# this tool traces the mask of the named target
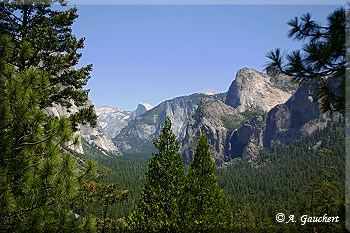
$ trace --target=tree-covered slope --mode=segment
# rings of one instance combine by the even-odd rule
[[[336,186],[337,192],[334,192],[334,197],[333,204],[328,214],[330,216],[339,216],[342,222],[334,226],[331,224],[330,229],[335,229],[340,230],[336,227],[344,226],[344,212],[345,172],[345,127],[344,120],[339,120],[341,121],[329,123],[325,129],[316,131],[311,135],[300,140],[291,142],[287,145],[279,145],[270,149],[262,149],[258,158],[254,163],[243,161],[239,158],[234,159],[228,167],[216,169],[216,173],[220,184],[227,196],[232,207],[233,212],[236,217],[234,221],[237,228],[244,227],[264,231],[280,231],[295,232],[298,230],[306,231],[312,229],[312,224],[301,225],[299,220],[302,215],[323,216],[325,212],[317,212],[315,206],[313,214],[310,204],[312,197],[311,195],[312,189],[310,185],[313,181],[320,179],[321,174],[319,170],[324,162],[319,156],[321,148],[326,148],[331,151],[327,156],[326,160],[329,167],[337,167],[337,169],[328,171],[332,174],[332,179],[340,183]],[[283,213],[286,215],[295,215],[297,222],[289,224],[282,223],[278,223],[275,219],[277,213]],[[252,220],[245,223],[241,218],[248,213],[242,213],[249,210],[253,216]],[[317,224],[316,227],[317,232],[324,232],[325,224]],[[314,196],[321,195],[314,190]],[[322,206],[322,202],[317,204]],[[320,185],[323,182],[318,181]]]

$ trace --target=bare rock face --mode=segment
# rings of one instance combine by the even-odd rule
[[[230,123],[239,122],[245,119],[242,117],[237,110],[225,104],[221,101],[208,97],[204,97],[201,101],[195,113],[189,118],[185,137],[183,143],[182,150],[183,160],[185,164],[189,164],[193,161],[195,148],[201,132],[205,131],[209,140],[211,155],[217,166],[221,166],[230,160],[230,157],[226,156],[228,141],[232,128]]]
[[[225,103],[230,106],[237,109],[239,112],[243,112],[249,109],[254,109],[266,112],[273,108],[275,106],[282,103],[286,102],[291,96],[291,94],[276,87],[272,81],[270,76],[259,72],[253,69],[247,68],[241,68],[236,75],[236,79],[232,83],[227,94]]]
[[[139,103],[135,111],[132,112],[130,116],[129,121],[136,119],[136,117],[140,116],[149,110],[153,108],[152,107],[150,104],[144,103]]]
[[[99,107],[96,109],[96,113],[98,117],[98,121],[101,126],[103,129],[111,139],[116,137],[124,127],[128,125],[129,122],[135,119],[149,110],[152,109],[152,106],[146,103],[139,103],[137,109],[131,112],[132,111],[126,111],[120,108],[116,108],[105,106]]]
[[[99,124],[94,128],[93,128],[88,125],[79,125],[79,130],[75,134],[79,135],[91,144],[93,144],[111,153],[116,155],[120,155],[120,153],[118,149],[113,143],[111,140],[105,133],[101,126]],[[69,109],[70,111],[65,107],[59,106],[60,105],[55,105],[51,108],[47,108],[46,111],[48,114],[52,114],[56,116],[67,116],[67,117],[72,113],[77,112],[79,108],[75,105],[73,103],[73,106]],[[84,152],[81,144],[77,147],[73,147],[72,149],[78,152],[83,154]],[[91,105],[93,105],[91,100],[89,99],[85,105],[80,108],[85,108]]]
[[[207,95],[202,93],[197,93],[192,95],[179,97],[169,100],[163,102],[150,110],[139,116],[134,120],[129,122],[127,126],[121,130],[121,131],[113,140],[116,146],[123,152],[127,151],[141,153],[151,153],[154,149],[152,142],[161,132],[161,127],[167,116],[170,117],[172,124],[172,130],[179,140],[182,142],[186,134],[187,122],[190,116],[194,114],[202,97]]]
[[[98,121],[100,125],[109,137],[112,138],[119,134],[120,130],[126,126],[129,121],[131,113],[120,108],[115,108],[106,106],[103,106],[96,108],[96,113],[98,117]]]
[[[318,102],[314,100],[312,91],[314,87],[309,84],[305,84],[300,86],[296,92],[285,104],[281,104],[276,106],[268,112],[247,122],[240,128],[236,131],[232,132],[230,139],[231,148],[229,152],[231,158],[240,157],[248,161],[253,160],[257,157],[260,149],[263,148],[270,148],[281,143],[286,144],[295,139],[299,139],[310,134],[316,130],[324,128],[327,124],[327,121],[341,117],[341,114],[334,114],[331,116],[328,114],[320,114],[318,107]]]

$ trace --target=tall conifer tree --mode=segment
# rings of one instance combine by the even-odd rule
[[[93,107],[82,109],[68,118],[63,116],[59,117],[50,116],[45,113],[44,108],[57,104],[69,108],[73,103],[77,106],[82,106],[88,98],[88,91],[82,89],[87,83],[91,69],[91,65],[76,70],[74,66],[78,63],[81,56],[76,50],[83,48],[83,39],[76,39],[71,32],[71,27],[77,16],[75,8],[64,11],[51,10],[51,3],[58,2],[65,6],[64,1],[38,0],[6,0],[0,2],[0,157],[0,232],[66,232],[95,230],[95,218],[86,213],[75,214],[71,208],[73,201],[76,206],[82,203],[82,197],[86,196],[86,185],[91,183],[96,179],[95,162],[89,160],[79,165],[71,153],[69,146],[79,141],[73,136],[78,123],[90,123],[93,127],[96,123],[96,116],[93,111]],[[121,192],[113,192],[113,197],[108,197],[108,202],[120,199],[123,195],[118,196]]]
[[[84,183],[91,180],[95,176],[94,163],[90,161],[81,166],[77,165],[76,161],[71,155],[67,147],[72,143],[76,142],[73,138],[71,123],[66,117],[60,117],[48,116],[40,107],[40,103],[47,97],[45,93],[49,90],[50,84],[48,72],[35,68],[27,68],[19,71],[15,66],[7,64],[2,58],[0,62],[1,70],[0,76],[1,82],[0,111],[0,232],[47,232],[54,231],[63,232],[81,229],[87,230],[93,228],[93,219],[85,218],[81,216],[77,220],[67,205],[80,196],[79,189],[83,187]],[[6,57],[14,47],[11,43],[11,38],[6,35],[0,35],[1,49]]]
[[[185,209],[184,212],[184,216],[186,227],[189,231],[196,232],[219,232],[230,228],[233,216],[230,210],[230,206],[226,197],[223,191],[219,186],[214,171],[215,164],[212,160],[210,154],[210,148],[206,134],[202,132],[196,148],[194,159],[190,166],[186,182],[184,194],[185,195],[183,205]]]
[[[158,153],[152,154],[152,159],[148,161],[149,169],[146,174],[147,178],[147,182],[144,186],[141,195],[141,199],[137,206],[137,210],[129,216],[128,225],[133,231],[146,232],[175,232],[180,230],[180,213],[179,206],[184,180],[184,170],[180,153],[178,151],[180,147],[180,143],[174,134],[171,130],[171,122],[168,116],[162,127],[162,133],[154,142],[155,147],[158,149]]]
[[[57,104],[69,108],[74,104],[79,107],[84,105],[88,98],[88,94],[89,90],[83,89],[90,78],[90,73],[92,69],[92,64],[76,69],[74,69],[82,55],[78,50],[84,48],[84,38],[78,39],[72,33],[72,26],[74,22],[78,17],[76,8],[74,7],[64,11],[52,9],[51,4],[58,3],[65,7],[68,4],[63,0],[5,0],[0,2],[0,35],[8,35],[12,43],[13,48],[9,54],[4,58],[4,62],[15,66],[18,71],[22,71],[29,68],[36,67],[46,72],[50,88],[43,92],[46,98],[42,98],[39,104],[39,108],[45,108]],[[69,117],[72,122],[73,129],[75,130],[78,123],[89,123],[94,126],[98,122],[92,106],[88,108],[83,108]]]

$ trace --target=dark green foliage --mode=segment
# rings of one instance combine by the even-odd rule
[[[339,196],[334,201],[333,209],[330,213],[340,217],[341,223],[332,225],[329,232],[336,228],[334,232],[344,232],[344,211],[343,204],[345,163],[344,158],[344,121],[330,123],[324,130],[319,130],[304,139],[292,142],[288,145],[281,145],[274,148],[261,151],[260,157],[254,164],[243,161],[239,158],[233,159],[228,167],[215,169],[215,173],[218,178],[218,182],[228,200],[234,215],[233,222],[234,232],[312,232],[314,227],[311,223],[301,227],[300,217],[305,214],[311,215],[311,185],[314,180],[318,182],[322,177],[319,169],[323,162],[319,157],[319,151],[323,148],[327,148],[332,151],[327,155],[327,164],[331,167],[338,167],[336,172],[331,169],[332,181],[339,182],[337,186]],[[101,181],[108,183],[118,182],[121,189],[129,189],[133,191],[126,200],[110,207],[109,215],[113,220],[128,215],[140,198],[141,187],[146,181],[144,174],[147,169],[146,157],[125,155],[121,157],[108,157],[102,156],[98,157],[99,163],[107,166],[100,171],[106,175]],[[275,216],[281,212],[287,215],[294,214],[298,222],[291,224],[277,223]],[[320,222],[316,227],[317,232],[328,232],[323,229],[326,225]],[[103,207],[90,208],[91,211],[99,209],[97,216],[103,216]],[[324,204],[314,201],[314,208],[320,208]],[[321,208],[321,212],[314,211],[317,216],[324,213]]]
[[[331,151],[327,154],[327,160],[328,172],[332,173],[333,191],[332,198],[328,199],[332,201],[332,207],[331,216],[339,216],[340,222],[330,226],[330,231],[325,230],[326,225],[320,222],[316,227],[316,232],[344,232],[344,197],[345,187],[344,183],[345,171],[345,132],[344,119],[338,122],[329,123],[325,129],[316,131],[312,135],[286,145],[280,145],[274,148],[261,150],[259,159],[253,164],[248,162],[236,160],[227,167],[216,169],[215,174],[229,201],[232,210],[235,215],[234,221],[235,231],[240,232],[245,232],[246,222],[240,222],[240,218],[246,216],[244,212],[253,214],[252,220],[248,222],[248,228],[253,232],[302,232],[312,232],[313,228],[312,224],[301,225],[300,216],[305,215],[324,216],[327,203],[317,202],[317,211],[315,206],[312,214],[310,203],[311,199],[310,185],[314,181],[320,183],[313,188],[315,192],[325,186],[319,182],[323,176],[319,169],[324,166],[323,161],[318,158],[324,147]],[[276,213],[283,213],[287,216],[294,214],[297,222],[288,224],[276,222]],[[337,167],[337,172],[333,171],[332,167]],[[244,211],[249,206],[250,211]],[[319,195],[320,200],[324,195]],[[314,205],[316,200],[314,195]]]
[[[242,208],[238,209],[234,221],[235,227],[236,229],[240,229],[240,232],[254,232],[256,231],[255,224],[255,219],[253,214],[248,203],[244,205],[243,204]]]
[[[187,231],[192,232],[218,232],[230,229],[232,218],[232,214],[230,210],[230,206],[223,191],[219,186],[214,171],[215,164],[212,160],[210,154],[210,149],[207,137],[203,131],[200,136],[196,149],[193,162],[191,163],[187,177],[184,192],[184,197],[182,205],[183,210],[184,226]]]
[[[287,55],[283,54],[279,48],[266,54],[267,58],[271,61],[265,66],[275,68],[292,77],[296,81],[310,81],[314,79],[321,79],[328,76],[341,79],[341,85],[337,88],[332,87],[332,82],[322,80],[317,87],[317,96],[320,101],[319,107],[322,112],[331,111],[339,111],[345,109],[345,77],[346,57],[345,31],[346,23],[345,21],[346,15],[344,7],[336,10],[327,17],[327,26],[320,25],[311,19],[311,14],[305,14],[300,18],[296,17],[287,23],[293,28],[289,32],[289,37],[296,40],[307,41],[303,46],[302,51],[298,50],[294,51]]]
[[[78,123],[90,123],[93,127],[96,123],[96,116],[91,106],[70,115],[70,117],[48,115],[44,109],[55,104],[59,104],[68,108],[74,104],[79,107],[86,103],[88,91],[82,89],[86,84],[89,78],[90,66],[75,70],[74,68],[81,56],[76,50],[83,48],[83,39],[78,40],[71,33],[71,25],[77,17],[75,8],[63,12],[50,10],[51,1],[32,1],[0,1],[0,8],[0,49],[2,53],[0,60],[0,133],[0,232],[71,232],[78,231],[87,232],[96,232],[96,217],[92,215],[92,211],[85,211],[87,200],[95,201],[96,205],[106,205],[99,228],[103,231],[107,228],[107,207],[124,198],[127,192],[117,190],[115,184],[106,185],[94,183],[99,179],[96,170],[96,161],[78,159],[69,147],[79,142],[79,137],[73,137]]]
[[[337,166],[332,166],[333,162],[329,160],[329,155],[333,152],[330,150],[325,148],[318,151],[319,158],[319,162],[318,169],[309,185],[308,189],[310,197],[310,212],[314,214],[315,213],[323,213],[328,215],[326,216],[335,216],[339,215],[339,209],[341,209],[345,202],[343,194],[340,191],[342,186],[341,186],[339,181],[335,180],[337,170]],[[320,224],[314,223],[314,227],[319,231],[328,232],[338,232],[342,230],[342,225],[336,223],[324,224]]]
[[[91,202],[98,205],[103,208],[102,217],[97,219],[97,228],[104,232],[108,229],[112,229],[116,230],[118,226],[117,225],[117,221],[114,219],[108,218],[108,214],[109,208],[115,204],[126,198],[129,194],[128,190],[117,190],[117,184],[109,184],[109,185],[98,183],[92,182],[90,183],[85,183],[84,186],[85,193],[84,199],[87,204]]]
[[[169,116],[162,127],[162,133],[154,142],[154,146],[158,149],[158,153],[152,154],[152,159],[147,162],[149,169],[146,174],[147,178],[147,181],[142,190],[141,194],[141,198],[138,204],[135,212],[131,214],[127,221],[128,227],[133,231],[147,232],[152,231],[156,232],[158,231],[167,232],[179,230],[181,222],[179,205],[182,188],[184,181],[184,170],[180,153],[177,153],[180,147],[180,143],[174,134],[171,130],[171,122]]]
[[[246,110],[246,111],[241,113],[241,114],[245,119],[245,121],[248,121],[256,116],[263,114],[263,112],[259,110],[251,109],[250,110]]]
[[[230,115],[225,115],[220,117],[224,125],[224,127],[231,131],[238,129],[243,123],[242,118],[241,120],[238,116]]]
[[[82,55],[77,50],[84,48],[84,38],[78,40],[72,33],[72,24],[77,19],[76,8],[71,8],[66,11],[52,10],[50,5],[55,2],[65,5],[63,0],[52,1],[20,0],[6,1],[0,1],[0,35],[7,35],[8,40],[12,42],[12,50],[8,51],[3,59],[6,64],[14,65],[18,71],[23,71],[29,68],[36,67],[46,72],[50,88],[42,91],[42,95],[46,98],[42,98],[39,103],[40,108],[50,107],[53,103],[68,107],[72,106],[72,103],[79,107],[84,105],[88,98],[88,90],[83,89],[90,77],[91,65],[76,70],[75,67]],[[89,123],[94,126],[97,118],[92,107],[87,108],[83,108],[69,117],[72,122],[72,126],[75,130],[78,123]]]
[[[144,155],[138,154],[136,155],[123,153],[123,156],[116,156],[100,149],[93,145],[89,144],[83,138],[83,144],[84,154],[79,156],[85,159],[93,159],[98,161],[97,172],[104,175],[99,182],[106,184],[110,184],[117,183],[119,188],[122,190],[130,190],[129,196],[124,200],[109,207],[109,215],[111,219],[118,219],[129,215],[136,206],[136,204],[140,198],[142,186],[145,184],[146,180],[145,174],[147,170],[147,161],[150,157],[150,155]],[[89,207],[88,210],[101,219],[103,215],[103,209],[94,203],[89,203]],[[102,153],[102,151],[106,153],[109,157]]]
[[[4,86],[3,95],[0,96],[0,152],[0,231],[13,232],[53,231],[64,232],[79,229],[93,229],[93,219],[86,215],[75,219],[74,214],[65,206],[80,197],[83,184],[92,180],[95,176],[94,164],[90,161],[79,166],[66,148],[74,142],[71,122],[65,117],[48,116],[40,107],[40,103],[46,97],[42,94],[49,89],[49,76],[46,71],[33,68],[19,70],[7,64],[2,64],[3,69],[0,75]]]
[[[238,114],[240,115],[225,115],[221,116],[221,119],[224,125],[224,127],[231,131],[235,130],[241,127],[244,123],[244,122],[248,121],[254,117],[262,114],[263,112],[258,110],[250,109],[251,110],[247,110],[244,112]],[[241,117],[242,115],[243,117],[243,118]]]

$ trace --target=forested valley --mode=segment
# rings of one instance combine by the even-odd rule
[[[79,135],[81,127],[85,124],[95,128],[98,124],[93,105],[86,107],[89,90],[85,89],[92,70],[92,64],[75,69],[82,55],[78,51],[84,48],[84,38],[78,40],[72,33],[72,24],[78,18],[76,6],[65,11],[51,9],[54,2],[66,7],[64,0],[50,1],[0,1],[0,194],[0,232],[319,232],[346,232],[346,190],[345,147],[348,143],[345,129],[349,123],[345,116],[345,11],[342,7],[329,16],[329,27],[320,27],[306,15],[299,24],[297,17],[288,24],[293,27],[289,36],[301,40],[311,37],[303,49],[307,55],[302,56],[300,51],[287,55],[287,66],[278,49],[266,55],[271,61],[269,66],[291,76],[297,81],[307,82],[314,78],[320,79],[317,95],[321,113],[339,113],[337,120],[323,122],[325,127],[320,127],[311,134],[286,144],[281,143],[270,148],[260,148],[258,158],[247,161],[238,156],[220,167],[215,166],[211,153],[207,133],[202,131],[194,146],[194,156],[190,164],[184,165],[180,150],[181,144],[172,130],[172,121],[167,116],[153,142],[154,153],[124,153],[118,156],[90,143]],[[342,81],[336,90],[322,78],[332,75]],[[52,114],[47,110],[55,106],[68,108],[66,115]],[[81,145],[84,154],[76,150]],[[68,110],[74,105],[76,112]]]
[[[229,202],[233,216],[233,223],[232,227],[235,232],[312,232],[314,227],[319,232],[345,232],[345,123],[343,119],[337,122],[330,122],[326,128],[300,140],[294,141],[288,145],[281,145],[271,149],[264,149],[256,162],[250,163],[237,158],[226,167],[215,169],[215,174]],[[142,155],[138,154],[113,159],[104,157],[98,158],[99,169],[105,176],[100,182],[107,183],[117,183],[120,189],[127,189],[131,191],[130,195],[123,201],[114,205],[109,209],[108,216],[113,219],[118,219],[127,216],[135,207],[140,195],[142,186],[146,181],[145,173],[147,169],[146,161],[150,159],[150,155]],[[300,219],[303,215],[316,216],[323,216],[326,208],[328,208],[328,216],[339,216],[342,222],[333,224],[315,223],[309,223],[301,225]],[[276,222],[277,213],[283,213],[287,216],[294,215],[296,222],[287,224]],[[104,210],[91,204],[90,209],[96,211],[95,213],[102,216]],[[330,176],[326,182],[323,178],[325,173]],[[327,169],[322,171],[323,163],[327,163]],[[330,186],[329,190],[324,188]]]

